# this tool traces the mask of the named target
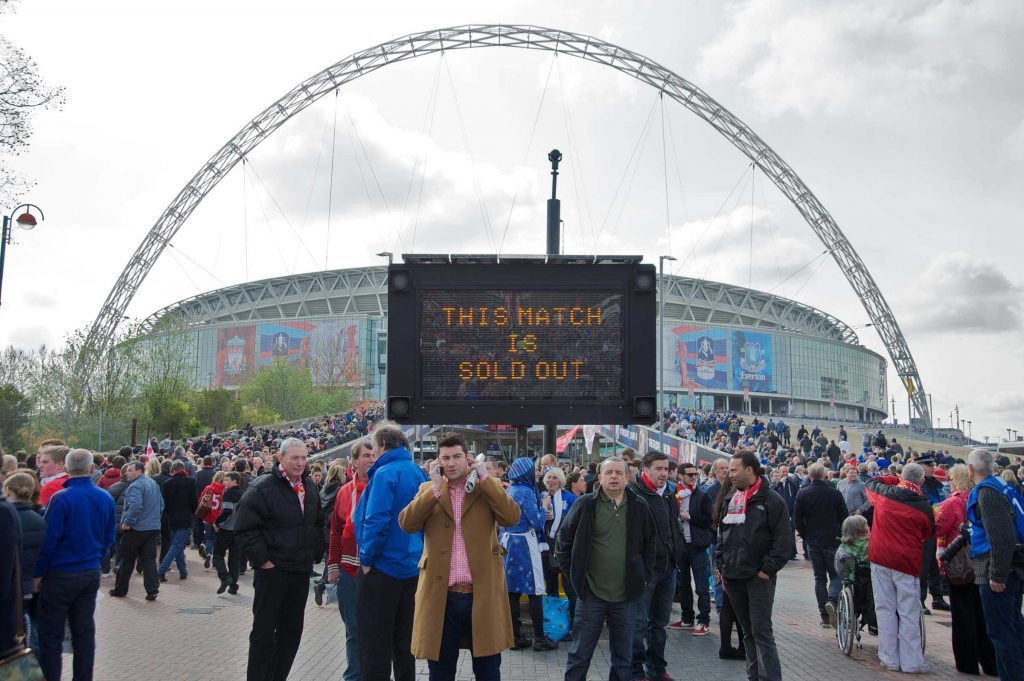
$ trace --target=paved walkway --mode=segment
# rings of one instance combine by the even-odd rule
[[[242,578],[242,590],[235,596],[215,594],[218,581],[213,570],[204,570],[196,552],[188,550],[190,578],[180,582],[172,571],[156,602],[146,602],[140,576],[135,576],[127,599],[105,597],[114,580],[103,579],[97,616],[98,644],[95,677],[98,681],[136,681],[140,678],[168,681],[232,681],[245,678],[252,601],[251,572]],[[792,562],[780,573],[774,620],[785,679],[805,681],[832,679],[852,681],[911,678],[934,679],[964,678],[953,669],[948,614],[939,613],[927,619],[927,660],[933,672],[915,677],[883,671],[878,664],[874,637],[865,636],[865,647],[848,658],[839,653],[833,630],[819,628],[813,591],[813,576],[808,562]],[[311,594],[308,602],[303,639],[290,679],[295,681],[340,680],[345,666],[343,627],[336,606],[316,607]],[[688,632],[669,631],[667,653],[670,674],[679,681],[741,681],[745,678],[743,662],[718,660],[717,620],[712,614],[712,634],[696,638]],[[559,650],[545,653],[526,651],[503,653],[503,678],[519,681],[556,681],[562,678],[568,648],[564,644]],[[609,666],[607,641],[600,642],[588,678],[606,680]],[[458,679],[473,679],[468,653],[463,651]],[[71,679],[70,657],[65,656],[64,679]],[[426,663],[419,662],[419,673],[426,678]]]

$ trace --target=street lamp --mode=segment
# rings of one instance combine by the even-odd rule
[[[12,223],[24,230],[29,231],[37,227],[37,218],[30,212],[34,208],[39,214],[39,220],[44,220],[43,211],[37,206],[33,204],[23,204],[14,208],[9,215],[3,216],[2,231],[0,235],[0,292],[2,292],[2,284],[6,252],[6,248],[12,239]],[[26,210],[16,218],[13,217],[21,208]]]
[[[664,283],[664,264],[665,260],[676,261],[676,258],[670,255],[660,255],[659,260],[658,299],[659,303],[659,328],[656,346],[658,357],[658,399],[660,424],[659,424],[660,431],[663,435],[665,431],[664,396],[663,351],[664,311],[665,294]]]
[[[972,422],[971,420],[967,420],[966,422],[968,427],[968,439],[972,441],[972,445],[973,443],[973,439],[971,426]]]
[[[388,259],[388,263],[389,267],[393,264],[393,252],[381,252],[376,254],[379,257],[385,257]]]

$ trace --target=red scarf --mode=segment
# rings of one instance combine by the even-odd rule
[[[918,485],[905,480],[900,480],[897,486],[904,488],[923,496],[926,496]]]
[[[300,505],[300,511],[304,513],[304,497],[305,493],[303,481],[301,477],[296,481],[291,481],[284,472],[285,471],[279,469],[280,475],[291,487],[296,494]]]
[[[762,478],[758,477],[756,482],[745,490],[737,490],[728,504],[726,517],[721,521],[725,524],[741,524],[745,521],[747,504],[749,500],[758,490],[762,482]]]
[[[657,492],[658,488],[649,478],[646,474],[646,472],[641,472],[641,479],[645,486],[652,492]]]

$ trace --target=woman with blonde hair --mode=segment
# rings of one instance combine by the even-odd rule
[[[145,475],[148,477],[153,478],[160,474],[161,468],[160,462],[155,458],[151,458],[146,464],[145,471]]]
[[[951,627],[953,653],[956,667],[959,672],[972,675],[979,675],[979,665],[984,673],[991,676],[997,675],[997,670],[994,649],[987,634],[978,587],[974,583],[973,572],[958,579],[947,573],[945,564],[939,560],[940,571],[945,574],[950,584]],[[950,496],[938,506],[935,518],[938,556],[942,555],[946,548],[960,533],[960,527],[965,522],[967,500],[974,483],[966,465],[957,463],[947,473],[951,491]],[[961,550],[969,556],[971,550],[968,546]]]

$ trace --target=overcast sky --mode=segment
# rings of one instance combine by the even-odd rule
[[[68,2],[35,0],[0,18],[3,33],[33,55],[48,83],[67,88],[65,109],[38,115],[29,152],[3,159],[39,182],[25,198],[44,207],[47,220],[33,233],[18,233],[8,255],[0,323],[0,344],[58,343],[67,331],[89,325],[132,253],[177,192],[237,130],[300,81],[362,49],[409,33],[480,22],[534,24],[600,37],[653,59],[702,88],[746,123],[780,154],[822,201],[868,266],[900,322],[943,427],[956,403],[977,437],[1024,428],[1024,359],[1020,262],[1024,189],[1024,4],[1016,0],[843,0],[505,2],[485,10],[479,2],[276,3],[266,2]],[[363,76],[292,119],[219,184],[178,232],[136,295],[127,313],[138,318],[191,295],[241,281],[312,270],[379,263],[375,252],[543,252],[547,150],[558,146],[565,154],[560,183],[567,252],[674,254],[674,273],[765,289],[820,308],[857,327],[870,321],[848,283],[808,226],[771,182],[707,124],[647,86],[606,67],[540,52],[487,48],[419,58]],[[892,371],[888,383],[901,421],[906,420],[906,395]],[[873,328],[858,329],[863,344],[886,354]]]

